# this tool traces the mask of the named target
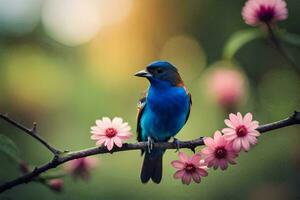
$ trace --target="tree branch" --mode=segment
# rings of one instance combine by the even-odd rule
[[[54,154],[55,158],[56,157],[62,152],[57,149],[53,147],[49,144],[42,138],[38,135],[37,130],[37,125],[34,121],[33,126],[31,129],[26,127],[23,125],[8,117],[8,115],[2,114],[0,114],[0,118],[1,118],[7,122],[11,124],[24,132],[32,137],[38,141],[50,151]]]
[[[59,154],[56,158],[49,162],[41,166],[36,168],[30,172],[15,179],[7,182],[1,185],[0,186],[0,193],[19,185],[30,182],[36,178],[41,174],[66,162],[76,159],[93,155],[100,154],[119,152],[123,151],[147,149],[147,142],[140,142],[132,144],[125,143],[121,148],[115,147],[109,152],[106,147],[96,147],[78,151],[63,154]],[[276,122],[259,126],[257,129],[260,133],[262,133],[285,127],[290,126],[297,124],[300,124],[300,112],[295,112],[293,115],[286,119]],[[172,142],[154,143],[154,148],[171,149],[184,148],[193,149],[204,144],[203,137],[197,139],[188,141],[180,141],[177,143]],[[12,121],[6,120],[9,118],[5,117],[5,118],[1,117],[15,126],[27,132],[28,130],[21,125]]]

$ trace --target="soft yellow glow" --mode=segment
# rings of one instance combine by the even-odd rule
[[[85,43],[92,39],[96,35],[99,30],[101,22],[100,14],[98,3],[100,3],[96,0],[46,0],[43,8],[42,19],[43,24],[47,33],[57,41],[66,45],[73,46]]]
[[[87,69],[92,77],[100,83],[106,83],[110,85],[118,85],[127,80],[131,80],[132,82],[133,73],[138,70],[143,68],[148,63],[144,60],[151,62],[155,56],[154,52],[155,52],[154,47],[150,40],[147,40],[147,36],[140,34],[139,31],[132,29],[128,26],[119,26],[115,29],[104,30],[89,46],[87,50],[88,61],[86,70]]]
[[[205,55],[198,41],[194,38],[190,36],[186,35],[179,35],[181,36],[176,36],[169,39],[165,44],[161,52],[160,59],[169,61],[176,65],[176,66],[180,71],[185,80],[190,80],[194,78],[198,75],[205,65]]]
[[[118,23],[125,19],[129,14],[133,6],[133,0],[99,0],[99,5],[101,21],[102,24],[111,24]]]

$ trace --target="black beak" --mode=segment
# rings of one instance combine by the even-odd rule
[[[134,74],[134,76],[143,77],[144,77],[148,78],[153,76],[146,70],[142,70]]]

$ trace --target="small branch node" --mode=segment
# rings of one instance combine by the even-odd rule
[[[33,171],[31,172],[34,173],[38,170],[38,167],[34,167]]]
[[[294,113],[292,117],[299,123],[300,123],[300,112],[298,111],[294,111]]]
[[[190,149],[195,155],[196,152],[195,147],[190,147]]]
[[[33,122],[33,126],[31,130],[32,133],[36,135],[37,127],[37,123],[35,122]]]

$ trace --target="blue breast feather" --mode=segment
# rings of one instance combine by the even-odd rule
[[[165,90],[166,89],[161,90],[154,87],[150,87],[148,93],[146,103],[143,114],[141,118],[141,124],[142,132],[141,134],[143,142],[147,140],[149,136],[156,141],[167,141],[171,137],[175,136],[181,129],[184,125],[190,108],[190,98],[186,91],[183,87],[171,87]]]

